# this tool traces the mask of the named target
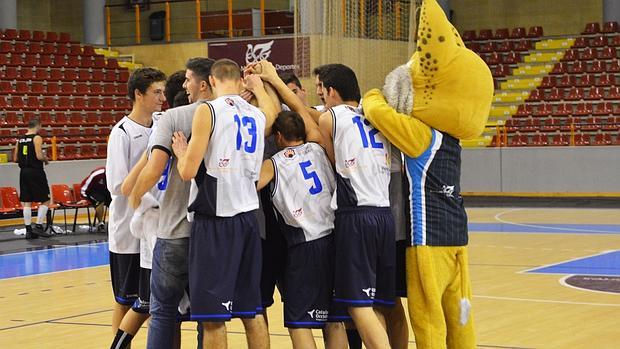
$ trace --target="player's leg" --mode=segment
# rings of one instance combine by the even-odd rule
[[[345,330],[344,324],[341,322],[328,322],[324,330],[323,330],[325,341],[325,345],[327,349],[347,349],[347,334]],[[361,338],[360,340],[360,348],[361,346]]]
[[[360,335],[359,332],[355,326],[355,324],[351,322],[346,322],[348,323],[345,323],[346,334],[348,343],[350,349],[362,349],[362,340]]]
[[[226,326],[224,322],[202,322],[204,336],[202,349],[227,349],[227,339]]]
[[[407,242],[406,240],[396,241],[396,246],[395,287],[396,285],[395,292],[396,296],[395,301],[395,306],[391,308],[386,308],[384,314],[386,319],[388,335],[392,348],[400,349],[408,347],[409,330],[403,305],[400,297],[407,298],[406,284],[405,253]]]
[[[112,319],[112,327],[113,333],[115,336],[123,318],[137,298],[139,279],[139,254],[118,254],[110,251],[110,266],[112,285],[115,301],[113,308]]]
[[[294,349],[317,349],[316,345],[311,328],[289,328],[288,330],[291,338],[292,344]]]
[[[32,228],[32,214],[31,207],[32,203],[30,202],[21,202],[23,215],[24,224],[26,231],[25,239],[34,239],[38,238],[38,235],[34,234]]]
[[[349,311],[358,330],[365,346],[370,349],[388,349],[390,348],[388,336],[384,328],[372,307],[350,307]]]
[[[132,340],[149,316],[150,283],[151,269],[141,268],[140,272],[139,295],[138,299],[133,304],[131,309],[125,314],[120,324],[111,348],[116,349],[121,349],[128,348]]]

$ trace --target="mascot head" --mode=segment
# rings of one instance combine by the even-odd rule
[[[447,19],[443,10],[435,0],[423,0],[418,23],[417,42],[417,49],[407,64],[398,67],[387,76],[383,92],[389,104],[400,112],[410,114],[434,128],[460,139],[475,138],[481,134],[487,121],[491,105],[494,89],[492,74],[484,61],[472,51],[466,48],[458,32]]]

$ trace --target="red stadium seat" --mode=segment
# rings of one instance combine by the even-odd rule
[[[568,67],[566,63],[562,62],[557,62],[559,63],[556,63],[553,69],[550,73],[551,74],[555,75],[559,74],[563,74],[567,73],[568,69]]]
[[[90,94],[90,90],[89,86],[85,83],[83,82],[78,82],[76,85],[76,94],[79,95],[86,95]]]
[[[61,32],[58,38],[58,41],[62,43],[67,43],[71,42],[71,39],[70,34],[62,32]]]
[[[597,53],[595,49],[591,48],[585,48],[580,54],[579,59],[582,60],[592,60],[596,58],[597,58]]]
[[[583,89],[575,87],[574,87],[570,89],[568,95],[565,96],[565,99],[568,100],[579,100],[583,99]]]
[[[499,64],[501,65],[497,65],[495,69],[493,71],[493,76],[496,77],[504,77],[510,74],[510,71],[509,66]]]
[[[616,86],[610,87],[609,94],[607,94],[605,98],[607,99],[616,100],[620,100],[620,87]]]
[[[107,144],[99,144],[97,147],[96,154],[97,158],[106,158],[107,154]]]
[[[516,112],[513,117],[518,118],[526,118],[532,115],[532,106],[527,104],[522,104],[521,106],[520,104]]]
[[[595,47],[603,47],[607,45],[607,40],[605,36],[598,36],[596,37],[591,39],[590,44],[590,46]]]
[[[487,56],[485,60],[485,62],[489,65],[495,65],[501,63],[502,63],[502,57],[499,53],[495,52],[493,52]]]
[[[555,77],[550,76],[547,76],[543,77],[540,87],[540,88],[544,88],[546,89],[557,86],[556,85],[556,81]]]
[[[103,93],[103,89],[102,85],[98,82],[99,80],[94,78],[90,81],[95,81],[90,84],[90,90],[91,94],[96,95],[102,95]]]
[[[32,37],[31,35],[31,31],[29,30],[19,30],[18,36],[16,39],[16,40],[25,41],[30,41]]]
[[[568,73],[573,74],[580,74],[584,72],[586,67],[584,63],[581,61],[577,61],[573,63],[569,66]]]
[[[535,117],[546,117],[552,114],[552,105],[547,103],[546,103],[538,105],[534,110],[533,115]]]
[[[28,51],[28,47],[25,42],[15,42],[14,46],[13,51],[12,53],[16,53],[20,54],[27,53]]]
[[[585,146],[590,145],[590,136],[586,134],[578,133],[574,135],[574,144],[577,146]]]
[[[562,134],[554,134],[550,145],[555,146],[568,146],[570,143],[570,139],[568,135]]]
[[[551,114],[554,116],[560,116],[560,117],[564,116],[568,116],[572,115],[573,111],[573,109],[572,104],[563,103],[558,105],[557,106],[557,107],[553,113]]]
[[[616,79],[615,74],[602,74],[596,83],[597,86],[614,86],[616,82]]]
[[[43,45],[43,49],[42,53],[45,54],[55,54],[56,52],[56,47],[55,43],[47,43],[46,41]]]
[[[561,87],[571,87],[575,86],[575,76],[571,75],[563,75],[561,78],[556,81],[556,86]]]
[[[616,47],[620,46],[620,35],[615,35],[610,41],[609,39],[608,45],[612,47]]]
[[[529,38],[537,38],[543,36],[543,28],[540,26],[532,26],[534,27],[530,27],[527,36]]]
[[[47,32],[45,41],[48,42],[54,43],[58,41],[58,36],[56,32]]]
[[[620,72],[620,62],[616,59],[614,59],[609,65],[607,68],[607,71],[610,72]]]
[[[509,29],[507,28],[500,28],[495,31],[494,39],[499,40],[507,39],[509,36]]]
[[[28,52],[34,54],[39,54],[43,53],[43,47],[41,43],[35,42],[30,42],[30,43],[28,46]]]
[[[593,110],[593,108],[591,103],[580,103],[579,105],[578,103],[576,110],[574,111],[574,115],[579,116],[587,116],[592,114]]]
[[[514,46],[514,50],[517,51],[528,51],[532,49],[532,45],[530,41],[525,39],[520,39]]]
[[[546,134],[542,134],[538,133],[534,135],[533,136],[530,145],[535,146],[547,146],[548,144],[548,138]]]
[[[526,29],[523,27],[515,27],[517,28],[513,28],[510,35],[510,38],[515,39],[525,38],[526,36]]]
[[[584,87],[593,86],[595,82],[595,78],[593,75],[585,74],[586,75],[581,75],[575,85],[575,86]]]
[[[118,82],[125,83],[128,81],[129,77],[129,73],[128,69],[124,68],[121,68],[118,73]]]
[[[63,95],[71,95],[76,91],[72,82],[62,82],[61,85],[61,89],[60,94]]]
[[[612,104],[610,103],[600,103],[595,106],[593,113],[594,115],[603,116],[611,115],[613,112]]]
[[[592,23],[587,23],[585,29],[582,33],[583,34],[595,34],[600,32],[600,24],[597,22],[590,22]]]
[[[110,69],[118,69],[120,67],[117,60],[113,58],[108,58],[107,63],[107,68]]]
[[[2,212],[9,213],[17,211],[22,210],[22,206],[16,188],[12,187],[0,187],[0,194],[2,206]]]
[[[617,57],[617,53],[615,48],[611,47],[606,47],[602,49],[599,55],[599,59],[606,59],[604,60],[614,59]]]
[[[606,22],[603,24],[602,33],[614,33],[618,32],[618,23],[614,21],[609,21],[611,22]]]
[[[58,43],[56,46],[56,51],[57,55],[68,55],[70,52],[70,47],[65,44]]]
[[[578,51],[574,49],[570,49],[566,51],[564,55],[561,59],[561,61],[572,61],[578,59]]]
[[[588,72],[593,73],[600,73],[605,71],[606,67],[606,66],[605,62],[596,60],[598,61],[594,61],[587,69]]]
[[[546,100],[553,101],[558,101],[562,99],[563,99],[564,93],[563,91],[557,88],[552,88],[546,98]]]
[[[105,68],[106,66],[105,58],[104,57],[100,55],[96,55],[95,57],[94,55],[93,67],[96,68]]]
[[[532,91],[531,92],[527,99],[526,100],[530,102],[535,101],[540,101],[544,99],[544,95],[541,90],[537,89]]]
[[[463,41],[473,41],[477,39],[476,31],[474,30],[467,30],[463,32],[463,36],[462,37]]]
[[[512,51],[513,47],[513,45],[511,41],[506,41],[508,40],[500,42],[496,46],[496,51],[499,52],[508,52]]]
[[[43,31],[39,31],[35,30],[32,34],[32,41],[34,41],[41,42],[45,40],[45,34]]]
[[[88,112],[86,115],[85,122],[82,124],[93,126],[98,124],[100,120],[96,112]]]
[[[99,69],[94,69],[93,68],[91,81],[93,81],[100,82],[104,80],[104,74],[103,70]]]
[[[69,70],[65,70],[64,75],[64,80],[67,81],[76,81],[78,77],[78,73],[75,70],[71,69]]]
[[[504,58],[504,63],[509,64],[516,64],[520,62],[521,62],[521,55],[515,52],[508,52]]]
[[[579,37],[575,39],[575,40],[572,47],[575,48],[584,48],[588,46],[588,42],[585,37]]]
[[[0,94],[11,94],[15,92],[15,91],[10,81],[0,81]]]
[[[6,28],[4,32],[4,38],[7,40],[16,40],[18,37],[18,32],[16,29],[10,28]]]
[[[593,142],[592,145],[601,146],[607,145],[611,145],[612,143],[611,135],[609,134],[604,134],[598,133],[600,134],[596,134]]]

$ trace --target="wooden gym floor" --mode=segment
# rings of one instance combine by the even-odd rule
[[[620,341],[620,209],[512,208],[473,208],[468,210],[470,221],[470,265],[474,296],[473,309],[480,348],[510,348],[519,349],[542,348],[617,348]],[[110,326],[112,297],[108,267],[105,263],[107,252],[106,243],[93,244],[0,255],[0,348],[108,348],[112,337]],[[283,326],[281,302],[277,301],[270,311],[270,328],[272,348],[292,348],[287,333]],[[240,321],[234,320],[228,326],[229,348],[245,348],[245,338]],[[183,327],[183,348],[195,348],[195,323],[185,323]],[[146,329],[142,329],[134,341],[133,348],[145,348]],[[415,348],[414,337],[410,334],[410,348]]]

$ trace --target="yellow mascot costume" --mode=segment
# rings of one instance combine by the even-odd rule
[[[407,275],[408,307],[418,349],[467,349],[476,347],[474,326],[471,311],[471,290],[468,266],[468,241],[467,218],[460,193],[460,173],[461,151],[459,140],[479,136],[483,129],[489,113],[493,92],[492,76],[486,64],[473,52],[465,48],[460,37],[435,0],[424,0],[421,8],[418,35],[418,49],[408,63],[397,68],[387,76],[383,92],[373,89],[364,96],[362,103],[365,117],[405,154],[405,167],[409,184],[408,196],[409,202],[411,245],[407,250]]]

